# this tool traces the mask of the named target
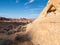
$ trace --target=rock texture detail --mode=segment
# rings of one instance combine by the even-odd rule
[[[27,29],[26,27],[27,32],[29,32],[30,37],[31,35],[32,40],[30,41],[32,41],[34,45],[60,45],[60,0],[49,0],[46,6],[37,19],[31,23],[27,25]]]

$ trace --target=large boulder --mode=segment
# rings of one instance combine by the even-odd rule
[[[28,24],[26,29],[27,31],[28,32],[29,32],[30,37],[31,35],[32,40],[30,41],[32,41],[34,45],[60,45],[60,0],[49,0],[47,5],[41,13],[39,17],[34,21],[32,23]]]

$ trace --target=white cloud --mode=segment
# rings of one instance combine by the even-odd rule
[[[34,0],[29,0],[29,2],[27,2],[23,5],[27,5],[34,2]]]
[[[29,3],[35,2],[34,1],[34,0],[30,0]]]
[[[20,2],[18,1],[20,0],[16,0],[16,3]]]

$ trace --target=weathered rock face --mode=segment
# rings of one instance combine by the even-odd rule
[[[32,41],[34,45],[60,45],[60,0],[49,0],[47,5],[41,13],[39,17],[34,21],[32,23],[28,24],[26,29],[28,30],[30,37],[31,35],[32,40],[30,41]]]

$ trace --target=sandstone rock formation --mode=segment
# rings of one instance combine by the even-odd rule
[[[24,26],[20,29],[23,29],[24,28],[25,29],[22,33],[21,30],[19,31],[21,32],[17,32],[17,28],[16,29],[16,33],[10,34],[11,35],[4,34],[0,34],[0,38],[3,38],[1,39],[0,40],[0,45],[60,45],[60,0],[49,0],[46,6],[41,13],[37,19],[30,23],[25,27]],[[20,28],[19,26],[18,28],[19,30]],[[15,31],[14,29],[13,33]],[[26,27],[27,27],[28,28],[26,28]],[[3,36],[2,37],[2,35],[3,35]],[[5,39],[5,40],[4,41],[4,39]],[[3,42],[3,43],[2,44],[2,42]]]
[[[27,26],[26,30],[29,34],[32,39],[31,41],[33,42],[33,45],[60,45],[60,0],[49,0],[46,7],[44,9],[36,20],[29,24]]]

